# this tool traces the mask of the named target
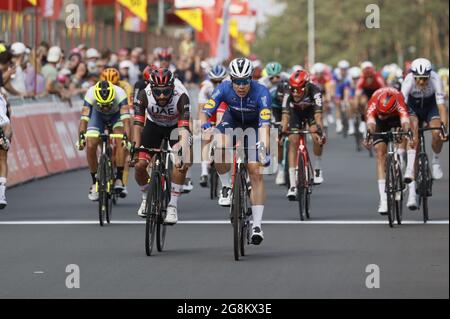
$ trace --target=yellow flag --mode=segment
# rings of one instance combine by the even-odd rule
[[[28,2],[32,4],[34,6],[38,5],[37,4],[37,0],[28,0]]]
[[[147,0],[118,0],[119,3],[128,9],[135,15],[141,19],[142,21],[146,22],[148,21],[147,12]]]
[[[239,32],[239,33],[234,45],[234,48],[243,54],[243,55],[248,56],[250,53],[250,47],[249,43],[245,40],[245,35],[243,32]]]
[[[187,9],[175,10],[175,14],[180,18],[186,22],[191,26],[197,31],[201,32],[203,31],[202,10],[198,8],[196,9]]]
[[[231,36],[232,37],[236,39],[239,35],[238,28],[238,21],[234,19],[231,19],[229,23],[229,32]]]

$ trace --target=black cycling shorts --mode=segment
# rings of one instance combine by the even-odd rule
[[[402,127],[401,126],[400,117],[393,117],[385,120],[376,119],[376,132],[387,132],[394,128]],[[387,145],[389,141],[388,136],[384,135],[374,134],[373,137],[373,145],[375,145],[379,143],[384,143]]]

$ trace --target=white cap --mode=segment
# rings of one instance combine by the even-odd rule
[[[47,61],[51,63],[57,63],[61,59],[62,53],[61,49],[57,46],[54,46],[50,48],[47,55]]]
[[[100,55],[98,51],[94,48],[89,48],[86,52],[86,57],[87,59],[94,58],[100,58]]]
[[[341,69],[348,69],[350,66],[349,62],[346,60],[342,60],[338,62],[338,68]]]
[[[20,55],[25,53],[29,54],[30,52],[30,51],[23,43],[19,42],[16,42],[12,44],[10,49],[12,54],[15,55]]]
[[[128,60],[126,60],[122,61],[119,65],[119,69],[126,68],[131,68],[135,65],[130,61]]]

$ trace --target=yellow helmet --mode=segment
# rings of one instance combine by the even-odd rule
[[[109,104],[114,101],[115,97],[115,89],[112,83],[108,81],[107,81],[102,80],[96,83],[94,90],[94,95],[96,100],[98,104],[104,105]]]
[[[113,68],[107,68],[101,73],[100,78],[100,80],[104,81],[108,81],[115,85],[117,85],[118,84],[120,79],[120,75],[117,69]]]

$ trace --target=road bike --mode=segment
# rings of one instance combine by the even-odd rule
[[[417,158],[418,160],[416,172],[416,182],[417,186],[416,191],[419,196],[419,207],[422,206],[423,214],[423,220],[425,224],[429,220],[428,203],[428,197],[432,197],[432,187],[433,181],[429,163],[428,154],[427,156],[425,145],[425,140],[424,133],[427,131],[439,130],[443,136],[446,136],[445,128],[442,124],[441,127],[423,127],[423,123],[419,123],[419,153]]]
[[[101,152],[98,164],[97,172],[96,191],[99,195],[99,204],[98,209],[100,226],[104,226],[105,222],[109,224],[111,222],[112,214],[112,208],[114,199],[117,195],[114,191],[114,178],[113,149],[111,143],[111,139],[123,139],[125,134],[114,134],[93,132],[91,133],[87,133],[81,138],[97,138],[101,140]]]
[[[412,137],[409,132],[395,131],[389,131],[387,132],[376,132],[372,134],[368,133],[367,136],[367,141],[375,135],[382,137],[382,136],[386,136],[388,140],[387,152],[385,169],[386,173],[386,182],[385,191],[387,196],[388,208],[388,212],[387,214],[389,225],[392,229],[396,220],[398,225],[401,225],[403,217],[403,193],[406,187],[403,178],[403,173],[402,173],[400,157],[396,150],[396,144],[400,143],[403,137],[407,136],[412,139]]]

